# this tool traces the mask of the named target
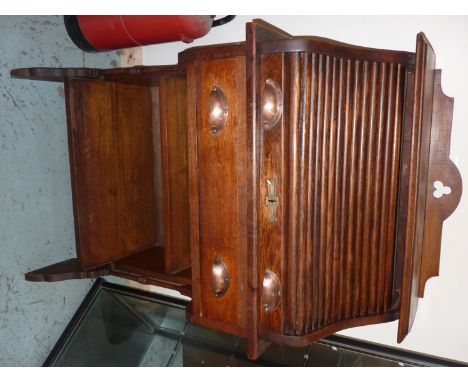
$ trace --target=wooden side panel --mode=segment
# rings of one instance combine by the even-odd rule
[[[286,280],[286,258],[285,243],[282,236],[286,229],[287,218],[284,218],[286,212],[283,200],[283,195],[287,195],[285,176],[287,169],[287,150],[286,128],[282,117],[276,126],[270,130],[264,130],[262,125],[260,137],[261,142],[259,168],[261,176],[259,180],[259,198],[260,202],[259,215],[258,250],[258,279],[263,280],[266,269],[272,270],[281,280]],[[272,79],[284,89],[290,84],[283,77],[284,61],[284,54],[275,55],[261,55],[260,85],[264,85],[267,79]],[[284,324],[283,315],[287,308],[286,301],[271,312],[265,312],[260,305],[259,314],[260,327],[282,332]],[[268,224],[268,213],[265,202],[267,197],[267,187],[266,183],[270,178],[276,182],[276,190],[280,197],[277,213],[277,222],[273,224]],[[286,281],[282,281],[282,287],[286,288]],[[258,91],[263,92],[263,86]]]
[[[433,104],[428,181],[426,201],[426,210],[423,248],[419,289],[419,297],[423,297],[426,281],[431,277],[437,276],[439,272],[440,251],[443,221],[448,218],[458,205],[462,192],[462,183],[459,170],[449,158],[450,152],[450,141],[454,100],[443,93],[441,86],[441,70],[435,70]],[[436,191],[435,182],[442,182],[443,187],[449,187],[451,191],[447,190],[436,198],[434,194]]]
[[[185,79],[171,78],[164,78],[160,80],[159,93],[161,153],[163,196],[164,205],[163,214],[165,224],[164,231],[165,267],[166,273],[173,273],[190,267],[189,234],[188,177],[187,140],[187,88]]]
[[[261,195],[259,199],[260,166],[261,134],[262,128],[260,115],[256,110],[261,101],[262,80],[259,81],[260,73],[260,59],[258,55],[258,46],[261,42],[279,39],[287,39],[293,37],[286,32],[260,19],[256,19],[246,25],[246,75],[247,97],[247,137],[246,145],[249,154],[249,164],[246,169],[247,181],[247,195],[249,195],[247,206],[248,231],[247,236],[248,267],[247,274],[248,295],[247,299],[248,333],[247,356],[252,359],[256,359],[266,348],[270,344],[258,339],[259,327],[258,323],[261,313],[259,309],[260,300],[259,295],[259,282],[263,277],[263,266],[259,260],[258,242],[260,238],[258,230],[258,222],[259,206],[262,202]],[[260,83],[260,89],[256,88]]]
[[[152,109],[151,94],[148,88],[97,81],[65,79],[69,136],[69,140],[77,250],[81,268],[87,269],[101,265],[153,246],[155,242],[156,223],[153,156],[152,123]]]
[[[196,128],[196,134],[190,131],[190,182],[191,224],[198,224],[198,230],[191,231],[194,282],[193,297],[194,314],[192,320],[206,326],[245,336],[246,323],[247,226],[246,159],[246,117],[245,58],[241,57],[232,59],[200,61],[196,63],[196,127],[192,122],[189,126],[190,130]],[[214,134],[209,124],[209,95],[215,85],[224,92],[229,110],[225,127]],[[212,268],[217,256],[226,264],[229,275],[229,287],[224,295],[216,297],[211,289]],[[194,90],[189,83],[190,97]],[[194,210],[198,210],[198,216],[194,215]]]
[[[400,239],[403,259],[402,270],[400,316],[398,335],[398,342],[402,341],[410,330],[415,317],[418,302],[419,284],[421,269],[421,258],[423,247],[423,240],[428,182],[429,154],[431,135],[431,127],[435,64],[435,54],[430,44],[422,32],[417,36],[415,77],[414,88],[414,101],[412,105],[412,117],[410,130],[406,129],[403,145],[402,158],[403,164],[400,181],[402,189],[401,197],[407,200],[405,204],[400,204],[400,210],[403,214],[404,219],[398,219],[401,226]]]

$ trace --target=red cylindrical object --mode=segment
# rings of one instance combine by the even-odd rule
[[[180,15],[170,16],[152,15],[138,16],[101,15],[97,16],[65,16],[65,23],[68,33],[77,46],[82,49],[94,51],[119,49],[137,46],[154,44],[175,41],[191,42],[195,39],[206,35],[211,28],[214,19],[210,16],[186,16]]]

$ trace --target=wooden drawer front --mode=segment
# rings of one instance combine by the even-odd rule
[[[189,129],[196,129],[196,135],[193,130],[188,134],[193,138],[189,142],[190,177],[192,224],[198,219],[197,229],[191,231],[194,282],[193,297],[193,320],[201,320],[206,327],[211,322],[214,327],[235,333],[243,333],[246,323],[246,237],[247,227],[246,194],[246,178],[244,168],[246,164],[245,59],[241,57],[229,59],[197,61],[189,72],[189,104],[194,84],[196,89],[196,106],[189,106]],[[210,93],[215,85],[223,92],[227,101],[228,113],[224,128],[217,132],[213,132],[209,122],[210,107],[209,102]],[[211,289],[212,268],[217,257],[226,264],[229,277],[229,285],[224,295],[216,297]],[[191,107],[196,108],[196,127],[191,120],[194,116],[190,113]],[[198,210],[197,216],[193,215],[194,208]]]
[[[261,92],[268,77],[279,84],[284,92],[284,111],[281,121],[271,129],[263,130],[261,139],[259,261],[259,280],[267,267],[279,277],[282,289],[281,302],[273,312],[260,311],[261,328],[271,332],[300,335],[313,332],[338,322],[382,314],[390,310],[392,299],[399,158],[405,72],[404,65],[341,58],[315,53],[262,54],[261,73],[258,88]],[[268,220],[264,201],[266,197],[266,179],[276,178],[279,201],[277,222],[272,224]]]

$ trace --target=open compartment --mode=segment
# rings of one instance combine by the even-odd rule
[[[94,276],[98,270],[140,282],[170,287],[190,296],[191,274],[191,263],[189,247],[186,88],[186,76],[160,73],[156,75],[129,73],[122,75],[113,70],[107,78],[96,78],[67,76],[63,77],[65,88],[69,147],[77,258],[28,273],[27,279],[37,281]]]

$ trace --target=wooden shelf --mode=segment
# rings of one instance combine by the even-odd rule
[[[143,284],[148,284],[175,289],[186,295],[191,296],[191,287],[192,281],[191,268],[186,269],[172,274],[165,273],[164,268],[164,248],[160,246],[156,246],[152,248],[129,256],[113,263],[113,268],[111,273],[117,276],[127,278]]]

